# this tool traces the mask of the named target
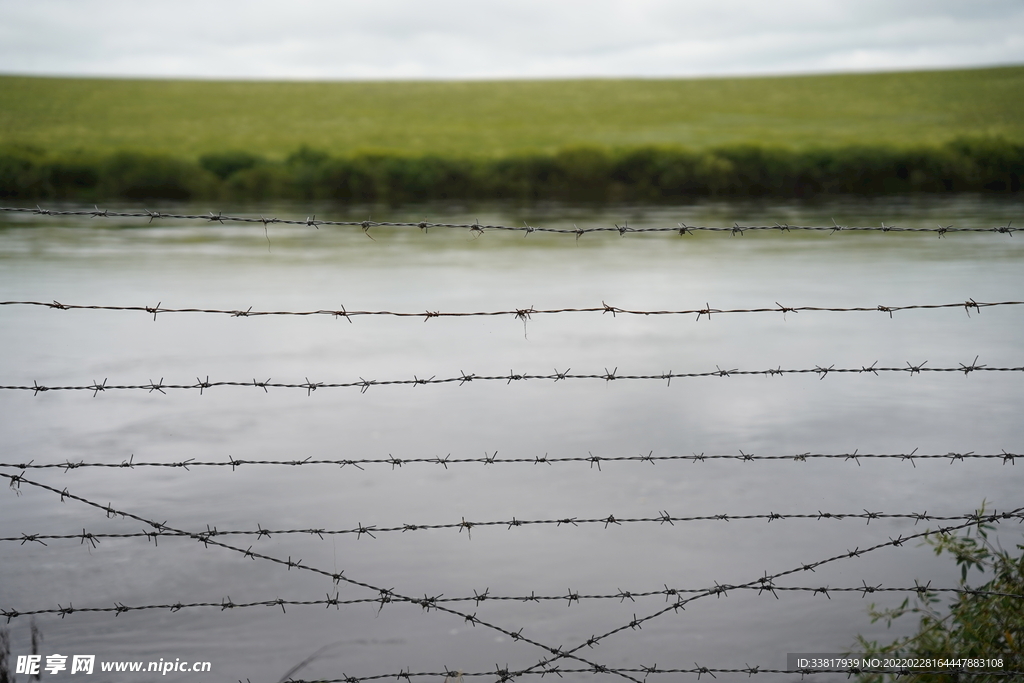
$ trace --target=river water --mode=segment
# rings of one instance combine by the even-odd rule
[[[0,536],[133,533],[126,538],[0,540],[0,608],[11,611],[155,606],[163,608],[18,616],[9,622],[12,656],[29,654],[31,618],[43,635],[40,654],[93,654],[101,661],[210,661],[210,673],[93,674],[92,681],[276,681],[319,650],[293,677],[312,680],[455,670],[478,672],[532,667],[547,651],[508,634],[567,651],[622,626],[558,667],[785,669],[787,652],[841,652],[853,648],[857,633],[883,642],[914,631],[912,620],[871,624],[868,605],[895,606],[909,593],[731,590],[658,615],[676,598],[624,594],[741,584],[941,525],[911,518],[817,518],[818,512],[959,515],[1024,506],[1024,468],[996,459],[728,459],[589,462],[594,457],[723,455],[1020,453],[1022,440],[1020,372],[980,372],[742,375],[654,380],[519,380],[305,389],[216,386],[202,390],[0,391],[3,474],[19,474],[11,464],[271,461],[494,458],[493,464],[454,462],[29,469],[23,477],[79,498],[24,483],[0,496]],[[801,232],[565,235],[376,228],[296,227],[6,215],[0,231],[0,300],[92,305],[271,310],[485,311],[603,306],[647,310],[886,306],[1024,300],[1024,240],[1007,234]],[[0,308],[0,383],[4,385],[193,384],[200,380],[305,384],[531,374],[655,375],[709,371],[971,365],[1021,367],[1024,307],[854,312],[789,312],[651,316],[591,313],[449,318],[252,316],[71,310],[5,305]],[[814,204],[705,203],[682,206],[434,205],[408,207],[246,206],[230,211],[293,218],[416,220],[558,227],[788,224],[993,227],[1021,219],[1024,202],[960,199],[845,200]],[[915,540],[781,576],[775,587],[956,587],[956,564]],[[88,505],[78,498],[189,532],[375,528],[371,533],[214,535],[240,552],[186,538],[138,536],[154,527]],[[407,597],[540,596],[560,599],[439,602],[460,615],[382,597],[381,589]],[[663,517],[758,515],[755,519],[623,522]],[[1020,541],[1020,526],[1005,523],[996,535],[1008,546]],[[564,674],[564,680],[624,680],[613,674]],[[216,606],[281,600],[317,603],[221,608]],[[548,457],[584,460],[535,464],[500,461]],[[160,211],[205,213],[210,207],[170,205]],[[647,680],[696,680],[696,675],[651,674]],[[383,528],[450,524],[447,528],[383,532]],[[796,680],[798,675],[758,674],[757,680]]]

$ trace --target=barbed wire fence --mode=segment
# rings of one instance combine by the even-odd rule
[[[72,493],[67,488],[59,489],[24,477],[0,472],[0,476],[9,480],[10,487],[20,492],[22,484],[58,494],[61,501],[72,500],[102,511],[108,517],[130,518],[158,530],[192,538],[207,548],[214,546],[235,552],[253,560],[260,560],[328,577],[337,585],[342,582],[370,590],[378,594],[372,602],[379,603],[378,613],[389,603],[407,603],[420,607],[428,613],[432,610],[460,617],[473,625],[479,625],[549,652],[535,664],[523,670],[497,669],[495,673],[500,681],[510,681],[524,675],[569,672],[554,663],[567,658],[588,665],[579,672],[605,673],[640,682],[631,673],[680,673],[680,669],[658,669],[656,665],[635,670],[609,667],[589,661],[576,653],[624,631],[640,629],[643,624],[680,609],[698,599],[725,595],[731,590],[756,590],[761,594],[768,593],[778,598],[775,580],[846,559],[859,557],[889,547],[899,547],[909,541],[1010,520],[1024,521],[1024,508],[986,514],[980,511],[966,517],[966,521],[899,537],[864,548],[856,548],[847,552],[771,574],[766,571],[763,576],[741,584],[716,584],[713,588],[697,589],[684,598],[676,588],[657,593],[673,600],[670,604],[639,618],[635,615],[629,623],[591,637],[584,642],[569,649],[547,645],[523,635],[524,628],[514,631],[441,604],[441,596],[417,598],[348,577],[342,572],[332,572],[296,561],[253,551],[251,546],[245,549],[216,540],[210,532],[190,532],[107,505],[97,503]],[[110,608],[80,609],[58,606],[55,612],[63,617],[82,611],[100,611],[118,614],[131,610],[128,606],[117,604]],[[769,673],[795,673],[790,671],[749,667],[745,669],[717,669],[722,672]],[[865,594],[876,592],[880,587],[865,585],[851,590]],[[817,588],[795,587],[826,595],[835,591],[826,586]],[[925,596],[931,589],[930,585],[904,589]],[[24,614],[15,610],[4,610],[1,614],[10,620]],[[549,599],[566,599],[570,605],[581,597],[571,592],[566,596]],[[478,605],[491,597],[477,593],[470,599]],[[222,610],[235,608],[234,602],[223,602],[216,606]],[[615,597],[622,601],[636,597],[620,591]],[[342,604],[328,594],[326,603],[328,607]],[[854,672],[847,670],[820,670],[816,672],[862,673],[862,668]],[[698,666],[691,673],[710,673],[712,669]],[[368,678],[342,677],[344,681],[377,679],[379,675]],[[285,609],[286,602],[278,599],[270,603]],[[160,607],[177,611],[185,606],[167,605]],[[31,611],[33,614],[54,613],[45,609]],[[984,675],[987,671],[968,671],[968,674]],[[437,676],[437,673],[422,673],[415,676]],[[1014,598],[1024,598],[1015,594],[999,594]],[[536,601],[534,595],[520,600]],[[1008,672],[1024,676],[1023,670]],[[445,676],[453,674],[455,670],[446,670]],[[398,677],[412,677],[408,672]],[[1008,671],[996,671],[1001,676]]]
[[[900,460],[917,468],[917,462],[963,463],[970,460],[1013,465],[1020,455],[1012,452],[993,453],[958,452],[918,454],[916,449],[905,453],[802,453],[771,455],[756,455],[740,450],[738,454],[654,455],[653,450],[647,454],[608,456],[548,456],[499,458],[497,452],[479,457],[432,456],[422,457],[315,458],[263,460],[243,459],[230,456],[224,461],[187,458],[171,462],[135,461],[134,456],[115,462],[62,461],[38,463],[34,461],[0,463],[0,469],[14,469],[19,473],[0,472],[0,476],[9,480],[10,488],[20,495],[23,485],[59,496],[60,501],[70,500],[103,512],[106,518],[130,519],[143,524],[144,531],[109,532],[87,531],[84,526],[80,533],[46,533],[25,530],[17,535],[0,537],[1,544],[47,548],[47,541],[77,541],[78,545],[96,548],[106,539],[144,539],[158,547],[160,540],[191,539],[207,548],[221,548],[247,559],[328,578],[336,588],[341,583],[368,592],[368,596],[342,599],[337,590],[314,599],[268,599],[237,602],[226,597],[220,601],[179,601],[148,604],[115,604],[77,607],[71,605],[14,607],[0,605],[0,615],[10,622],[16,618],[46,615],[69,617],[77,613],[111,613],[115,616],[128,612],[148,611],[217,610],[251,609],[270,607],[286,613],[288,607],[336,607],[364,604],[376,605],[378,615],[387,605],[405,604],[458,619],[473,626],[477,625],[538,649],[543,653],[534,665],[517,668],[495,666],[493,670],[468,672],[446,667],[443,671],[413,673],[409,667],[395,673],[354,676],[344,675],[334,679],[316,679],[348,683],[393,678],[410,681],[414,678],[491,678],[502,683],[524,677],[571,674],[602,674],[637,682],[646,681],[649,676],[668,674],[695,674],[698,679],[705,674],[744,674],[747,678],[757,674],[799,674],[803,676],[824,674],[911,673],[905,670],[852,668],[842,669],[787,670],[747,665],[743,668],[693,666],[611,666],[595,661],[589,651],[618,635],[642,630],[643,625],[680,610],[693,601],[709,597],[722,597],[731,592],[745,592],[779,599],[780,595],[807,593],[830,600],[832,594],[850,594],[864,597],[877,593],[907,594],[925,598],[941,595],[992,597],[1024,600],[1024,596],[963,585],[959,587],[933,587],[930,582],[907,587],[862,581],[860,586],[800,585],[779,586],[776,581],[884,549],[899,547],[910,541],[1003,523],[1024,521],[1024,507],[1000,513],[977,511],[971,514],[939,515],[922,512],[886,512],[880,511],[779,513],[772,511],[755,514],[733,514],[717,513],[674,517],[666,510],[659,510],[658,516],[636,517],[609,515],[605,517],[582,516],[542,518],[475,519],[432,523],[415,523],[387,526],[359,522],[357,526],[342,528],[270,528],[257,523],[255,529],[221,529],[207,525],[205,530],[187,530],[115,507],[111,504],[104,505],[59,487],[26,478],[27,471],[58,470],[65,475],[74,470],[94,468],[134,470],[138,468],[170,468],[182,470],[231,467],[232,472],[244,465],[291,467],[320,465],[363,469],[370,466],[387,466],[394,470],[409,465],[438,465],[446,469],[451,465],[524,465],[585,464],[600,471],[603,463],[629,463],[687,462],[692,464],[714,460],[734,462],[807,462],[813,460],[852,463],[860,467],[862,461]],[[345,575],[344,571],[329,571],[311,564],[253,550],[253,545],[244,548],[220,540],[226,537],[250,538],[257,541],[275,536],[306,536],[310,537],[353,536],[357,539],[376,539],[376,534],[406,533],[430,530],[454,530],[470,539],[473,529],[493,528],[510,532],[518,528],[532,526],[553,527],[568,530],[584,527],[613,527],[643,525],[673,526],[677,524],[730,522],[737,521],[771,523],[796,520],[822,522],[862,521],[869,526],[873,520],[912,520],[915,524],[937,521],[941,526],[898,536],[862,549],[858,547],[843,553],[773,573],[768,572],[745,583],[718,583],[705,587],[670,587],[667,583],[660,589],[621,590],[599,593],[583,593],[570,589],[563,593],[505,595],[491,594],[489,589],[456,596],[425,595],[421,598]],[[31,392],[35,395],[53,391],[84,391],[96,396],[105,391],[129,390],[164,393],[169,390],[199,390],[200,396],[208,389],[228,386],[260,388],[266,392],[270,388],[304,389],[309,396],[318,389],[341,388],[359,388],[363,393],[373,386],[463,384],[475,381],[511,383],[532,380],[562,381],[573,380],[641,380],[664,381],[670,386],[673,379],[713,377],[752,376],[815,375],[821,380],[831,373],[881,376],[881,374],[963,373],[965,377],[975,372],[1024,372],[1024,367],[979,365],[979,355],[973,361],[954,367],[928,366],[926,361],[898,366],[879,367],[877,362],[859,367],[816,366],[803,368],[755,370],[723,369],[717,366],[715,371],[669,372],[654,374],[619,374],[618,367],[602,372],[572,373],[571,368],[549,374],[518,373],[510,370],[508,374],[465,374],[440,378],[435,375],[405,379],[365,379],[331,382],[327,381],[275,382],[268,378],[262,381],[196,379],[195,383],[165,383],[162,377],[158,382],[117,384],[92,380],[91,384],[41,384],[35,380],[30,384],[8,383],[0,386],[0,390]],[[896,312],[916,310],[964,309],[968,317],[984,308],[1021,306],[1024,302],[1015,300],[984,302],[971,299],[956,303],[847,307],[785,306],[777,302],[774,308],[713,308],[707,303],[702,308],[671,310],[650,310],[621,308],[602,302],[599,307],[539,309],[532,306],[520,309],[468,311],[411,311],[326,309],[306,310],[271,310],[235,309],[162,307],[162,301],[155,306],[132,306],[77,304],[23,300],[0,301],[0,306],[42,308],[65,311],[143,312],[156,320],[159,314],[207,314],[233,317],[326,316],[351,321],[357,316],[381,316],[414,319],[477,317],[511,317],[525,323],[535,315],[595,313],[630,316],[695,316],[695,321],[721,314],[828,312],[838,313],[879,312],[892,316]],[[489,231],[574,235],[577,241],[587,233],[674,233],[681,237],[706,232],[742,236],[746,231],[778,233],[804,231],[833,235],[841,232],[930,233],[942,237],[949,233],[987,233],[1011,236],[1016,230],[1010,223],[992,228],[960,228],[951,226],[932,228],[913,228],[882,225],[875,227],[842,226],[834,221],[832,226],[744,225],[735,224],[731,227],[691,226],[634,228],[627,226],[580,228],[551,228],[529,225],[513,226],[472,223],[337,221],[318,220],[313,216],[298,220],[216,214],[201,215],[163,213],[154,211],[58,210],[35,208],[0,207],[0,212],[37,216],[146,219],[150,222],[169,220],[184,220],[223,224],[230,223],[271,225],[353,227],[361,230],[372,239],[371,228],[417,228],[424,232],[437,228],[467,231],[475,237]],[[568,608],[586,602],[615,601],[640,605],[644,599],[660,599],[663,605],[638,617],[635,612],[631,620],[573,646],[553,645],[523,634],[525,628],[499,624],[494,620],[484,620],[461,605],[477,607],[486,602],[530,604],[564,602]],[[958,675],[1006,677],[1024,676],[1024,671],[1011,668],[997,671],[960,669]],[[916,671],[912,673],[949,674],[948,670]]]
[[[430,528],[457,528],[470,536],[473,527],[505,525],[508,529],[530,524],[564,524],[568,528],[586,524],[619,525],[632,522],[673,523],[679,521],[707,521],[803,519],[821,521],[862,520],[869,524],[876,519],[912,519],[916,524],[923,521],[962,522],[903,536],[889,537],[889,542],[841,554],[742,584],[716,583],[712,588],[665,587],[655,590],[620,590],[606,594],[586,594],[571,590],[558,595],[493,595],[486,589],[466,596],[446,597],[442,595],[415,598],[345,577],[343,572],[327,573],[335,583],[342,581],[377,591],[375,597],[341,599],[337,592],[315,600],[275,599],[240,602],[227,597],[218,602],[171,602],[148,605],[128,605],[118,602],[111,606],[64,606],[23,609],[0,609],[0,615],[7,619],[48,614],[69,617],[77,613],[122,613],[152,610],[214,609],[218,611],[264,607],[280,608],[286,614],[288,607],[331,606],[366,604],[377,605],[378,612],[391,603],[409,602],[427,611],[452,603],[471,603],[476,606],[489,601],[533,603],[563,601],[570,607],[583,601],[614,600],[636,604],[638,599],[658,597],[676,611],[694,598],[727,596],[731,591],[743,591],[775,597],[800,592],[831,599],[833,594],[908,593],[923,597],[947,594],[1024,599],[1023,595],[966,587],[955,588],[916,584],[910,588],[863,583],[859,586],[783,586],[775,583],[776,578],[793,573],[811,571],[825,564],[859,556],[886,547],[899,547],[909,541],[985,524],[1024,519],[1024,508],[1002,513],[945,516],[922,513],[886,513],[878,512],[836,513],[819,511],[815,514],[713,515],[673,518],[666,513],[646,519],[617,518],[538,520],[466,521],[443,525],[406,525],[389,529],[363,525],[349,530],[303,529],[287,530],[265,529],[238,531],[211,529],[187,531],[75,495],[68,490],[42,484],[19,475],[1,474],[17,492],[24,484],[50,491],[63,499],[74,500],[104,512],[106,517],[130,518],[148,525],[153,531],[124,534],[89,534],[43,535],[29,534],[0,540],[43,544],[50,539],[77,539],[81,545],[95,546],[104,538],[144,537],[157,544],[160,537],[181,537],[242,553],[244,557],[264,560],[325,575],[324,571],[297,561],[280,558],[216,541],[217,537],[235,535],[263,537],[292,534],[327,535],[348,532],[373,537],[373,532],[406,531]],[[575,650],[547,647],[551,655],[529,669],[501,668],[461,675],[471,677],[493,677],[505,681],[537,674],[603,673],[620,676],[630,680],[639,675],[691,673],[716,673],[779,674],[796,672],[753,665],[743,669],[698,666],[691,668],[649,666],[628,668],[607,666],[575,656]],[[525,642],[534,643],[517,631],[496,625],[460,610],[445,610],[472,623],[492,627]],[[815,669],[804,674],[894,672],[890,669],[853,669]],[[414,673],[404,668],[397,677],[420,678],[454,675],[456,671]],[[639,629],[644,621],[668,613],[664,608],[642,619],[635,616],[628,626],[629,630]],[[620,628],[590,639],[585,645],[590,647],[624,629]],[[368,676],[344,676],[337,681],[379,680],[384,674]],[[564,657],[587,663],[586,669],[558,664]],[[1022,672],[1012,669],[993,672],[1000,676]],[[983,675],[984,671],[964,671],[968,675]],[[845,460],[859,456],[845,453]],[[899,453],[902,458],[917,456]]]

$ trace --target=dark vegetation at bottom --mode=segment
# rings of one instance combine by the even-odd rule
[[[972,668],[995,672],[990,674],[962,673],[951,666],[948,674],[905,673],[901,674],[862,674],[857,678],[863,683],[955,683],[963,681],[974,683],[1003,683],[1021,680],[1021,676],[1002,672],[1020,671],[1024,666],[1024,610],[1021,597],[1024,593],[1024,544],[1016,544],[1015,552],[1006,550],[988,535],[995,529],[991,524],[981,524],[973,532],[969,529],[960,535],[941,535],[925,539],[937,555],[950,554],[961,570],[960,588],[968,589],[968,574],[975,570],[988,579],[983,585],[974,587],[979,593],[963,592],[952,605],[942,606],[936,593],[921,590],[912,605],[909,598],[896,608],[878,609],[873,603],[868,611],[874,621],[885,621],[888,626],[903,616],[914,615],[919,619],[917,631],[912,635],[898,638],[887,645],[858,636],[857,649],[868,657],[921,659],[938,658],[993,659],[1003,662],[1001,666],[976,666]]]
[[[884,194],[977,192],[1018,193],[1024,170],[1024,144],[997,138],[958,138],[940,146],[901,148],[882,146],[852,146],[798,151],[750,144],[698,151],[669,147],[641,147],[617,150],[588,147],[567,148],[552,154],[526,154],[493,159],[367,152],[339,158],[304,146],[280,162],[239,150],[208,154],[195,161],[148,153],[123,151],[105,155],[50,155],[41,150],[12,146],[0,149],[0,197],[7,200],[208,199],[243,200],[289,199],[392,203],[444,199],[484,199],[606,201],[668,201],[704,196],[743,197],[810,197],[833,194],[879,195]]]

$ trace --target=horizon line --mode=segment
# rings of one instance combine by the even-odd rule
[[[64,80],[146,81],[232,83],[321,83],[325,84],[366,83],[476,83],[499,82],[630,81],[737,80],[839,76],[859,76],[973,71],[1024,68],[1023,62],[986,64],[838,70],[810,70],[767,72],[743,72],[719,74],[657,75],[582,75],[423,77],[361,77],[245,76],[166,75],[98,74],[10,72],[0,69],[0,78],[14,78]]]

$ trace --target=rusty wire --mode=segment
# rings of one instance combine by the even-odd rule
[[[670,612],[676,612],[690,602],[704,597],[721,596],[723,592],[721,585],[683,598],[676,595],[676,600],[666,607],[642,617],[635,617],[629,622],[602,634],[591,636],[588,640],[569,650],[545,645],[522,635],[522,629],[514,631],[483,621],[474,614],[470,615],[439,604],[426,596],[422,599],[402,595],[391,589],[385,589],[346,577],[343,572],[330,572],[292,560],[290,556],[287,560],[267,555],[227,544],[202,533],[188,532],[137,515],[99,504],[57,488],[27,479],[23,476],[0,473],[0,477],[8,479],[12,488],[19,490],[22,483],[57,493],[63,500],[72,499],[105,512],[108,517],[117,516],[134,519],[159,530],[183,533],[202,543],[206,547],[212,545],[234,551],[254,560],[258,558],[285,566],[318,574],[332,579],[336,584],[342,581],[371,590],[379,594],[380,610],[388,603],[405,602],[417,605],[428,611],[432,609],[459,616],[474,625],[479,624],[540,648],[552,654],[528,668],[507,676],[505,680],[546,668],[552,663],[567,657],[635,681],[640,681],[624,671],[616,671],[584,659],[575,653],[586,647],[591,647],[622,631],[641,628],[643,624]],[[745,583],[732,585],[730,590],[751,586],[771,593],[777,579],[803,571],[812,571],[818,567],[841,560],[858,557],[885,547],[898,547],[909,541],[938,534],[943,535],[962,529],[1012,519],[1024,522],[1024,507],[1007,512],[984,514],[980,512],[970,515],[968,521],[900,537],[862,549],[858,547],[854,550],[771,574],[765,572],[763,576]],[[18,613],[8,614],[8,619],[15,617]]]
[[[809,231],[833,234],[841,232],[881,232],[934,233],[941,237],[948,233],[991,233],[1012,235],[1017,229],[1008,221],[1006,225],[987,228],[959,228],[951,225],[928,228],[898,227],[882,223],[878,226],[845,226],[833,221],[833,225],[819,226],[796,226],[787,224],[761,225],[741,225],[737,223],[730,227],[691,226],[681,222],[674,227],[634,228],[627,224],[587,228],[552,228],[528,225],[513,226],[472,223],[398,222],[364,220],[358,221],[330,221],[317,219],[315,215],[309,216],[304,220],[226,215],[222,212],[202,214],[174,214],[147,210],[113,211],[96,207],[92,210],[53,210],[37,207],[0,207],[1,212],[48,216],[74,216],[96,218],[146,218],[151,223],[155,220],[189,220],[213,223],[241,223],[269,225],[303,225],[317,229],[321,226],[357,227],[368,235],[371,228],[384,227],[418,228],[425,232],[433,228],[462,229],[476,235],[489,231],[522,232],[524,236],[536,232],[581,236],[590,233],[617,233],[621,236],[631,233],[673,233],[681,236],[690,235],[697,231],[741,235],[748,231],[767,231],[778,232]]]
[[[399,458],[389,454],[388,458],[340,459],[316,459],[311,456],[302,459],[282,460],[251,460],[228,457],[228,461],[199,461],[192,458],[169,462],[135,461],[134,455],[119,462],[92,462],[67,460],[57,463],[36,463],[32,460],[18,463],[0,463],[0,467],[20,469],[61,469],[67,471],[83,468],[131,469],[148,467],[175,468],[190,471],[192,467],[231,467],[232,471],[244,465],[295,466],[327,465],[363,469],[363,465],[388,465],[394,470],[409,464],[431,464],[443,466],[466,464],[523,464],[588,463],[591,470],[596,466],[600,472],[602,463],[617,462],[675,462],[688,461],[692,463],[719,460],[746,462],[761,461],[773,462],[782,461],[804,462],[815,460],[853,462],[860,466],[860,459],[875,460],[892,459],[909,462],[916,468],[916,460],[934,461],[965,462],[969,460],[996,460],[1014,465],[1016,458],[1024,456],[1004,450],[1000,453],[948,452],[944,454],[918,454],[917,449],[904,453],[860,453],[859,449],[844,453],[806,453],[781,455],[758,455],[741,450],[736,454],[654,455],[653,451],[635,456],[601,456],[588,452],[587,456],[556,457],[547,455],[530,458],[498,458],[498,451],[480,457],[462,458],[447,456]]]
[[[534,374],[510,372],[506,375],[482,375],[462,373],[458,376],[443,378],[420,378],[416,375],[411,379],[370,380],[360,377],[359,381],[339,382],[315,382],[308,379],[304,382],[274,382],[269,378],[263,381],[214,381],[198,379],[191,384],[165,384],[162,377],[159,382],[149,381],[145,384],[107,384],[107,379],[87,385],[42,385],[34,381],[32,385],[0,385],[0,390],[13,390],[30,391],[35,394],[51,391],[92,391],[94,396],[107,390],[141,390],[164,393],[168,390],[204,390],[215,387],[233,386],[244,387],[305,389],[308,396],[318,389],[358,387],[364,393],[370,386],[409,385],[465,384],[474,381],[502,381],[510,384],[514,381],[545,380],[561,381],[566,380],[665,380],[670,387],[671,379],[686,378],[746,376],[777,376],[797,374],[815,374],[821,379],[832,373],[845,374],[907,373],[911,375],[928,372],[944,373],[999,372],[1024,372],[1024,366],[1010,367],[993,367],[977,364],[977,357],[971,363],[953,367],[926,367],[927,360],[916,365],[909,362],[903,367],[877,367],[877,362],[858,368],[837,368],[833,365],[796,369],[771,368],[764,370],[717,369],[713,371],[679,373],[671,371],[659,374],[643,375],[618,374],[618,368],[602,373],[574,374],[568,369],[561,373],[557,369],[551,374]]]
[[[0,537],[0,542],[17,542],[22,545],[33,542],[45,545],[44,540],[74,539],[92,546],[107,538],[146,538],[156,543],[163,537],[185,537],[254,536],[258,539],[281,535],[306,535],[318,537],[355,534],[358,539],[365,535],[373,539],[377,533],[401,533],[458,528],[459,533],[466,531],[470,540],[473,528],[504,527],[508,530],[528,526],[548,526],[578,528],[582,526],[601,525],[606,529],[613,525],[655,523],[659,525],[681,523],[717,521],[747,521],[762,520],[769,523],[781,520],[842,521],[848,519],[866,520],[866,524],[879,519],[913,519],[915,524],[924,521],[959,521],[973,519],[975,514],[945,516],[925,513],[892,513],[864,511],[855,513],[836,513],[819,511],[812,513],[714,514],[691,516],[672,516],[666,511],[660,511],[657,517],[617,517],[613,515],[596,518],[588,518],[575,516],[550,519],[518,519],[514,516],[509,520],[474,521],[463,518],[458,522],[435,524],[403,524],[395,526],[366,525],[359,523],[357,527],[342,529],[312,528],[298,529],[278,529],[264,528],[258,524],[256,529],[242,530],[221,530],[208,525],[205,531],[195,533],[152,531],[113,533],[90,533],[83,528],[82,533],[60,534],[22,534],[18,536]]]
[[[850,307],[785,306],[777,302],[775,307],[725,309],[713,308],[707,303],[701,308],[670,310],[642,310],[621,308],[602,302],[601,306],[543,309],[532,307],[504,310],[457,312],[430,310],[420,312],[377,310],[349,310],[345,308],[297,311],[285,310],[253,310],[252,305],[244,309],[223,309],[188,307],[178,308],[162,306],[162,301],[154,306],[86,305],[36,301],[0,301],[0,306],[32,306],[60,310],[121,311],[142,312],[152,315],[154,322],[158,314],[181,313],[218,314],[237,318],[275,316],[328,316],[347,319],[350,323],[355,316],[385,316],[429,320],[434,318],[483,317],[512,316],[526,323],[534,315],[577,313],[611,313],[613,317],[618,315],[651,316],[695,315],[698,321],[706,315],[709,321],[712,315],[736,313],[859,312],[880,312],[888,314],[891,319],[894,312],[910,310],[964,309],[969,316],[972,309],[980,314],[981,308],[1024,305],[1024,301],[980,302],[971,298],[962,302],[939,304],[883,305]]]

